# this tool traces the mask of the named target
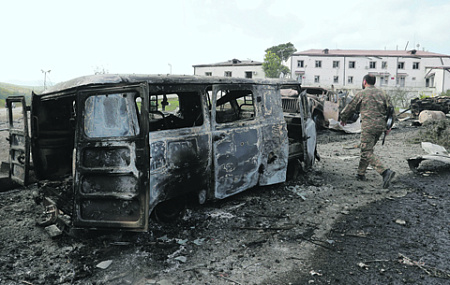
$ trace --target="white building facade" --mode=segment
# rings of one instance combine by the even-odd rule
[[[388,90],[401,89],[408,93],[408,97],[416,97],[420,95],[435,96],[450,89],[450,56],[423,51],[412,50],[408,51],[390,50],[323,50],[314,49],[306,51],[297,52],[292,55],[289,62],[292,78],[296,79],[305,86],[318,86],[338,90],[352,90],[361,89],[362,79],[366,74],[372,74],[377,78],[376,86]]]
[[[227,61],[213,64],[209,64],[193,65],[194,71],[194,75],[209,76],[235,77],[242,78],[264,78],[265,74],[262,67],[262,62],[255,61],[251,60],[243,60],[233,59]]]

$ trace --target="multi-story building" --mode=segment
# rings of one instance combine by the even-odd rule
[[[372,74],[376,76],[377,80],[376,86],[389,90],[401,89],[407,92],[409,97],[415,97],[422,94],[427,95],[437,95],[450,89],[450,55],[414,50],[405,51],[397,50],[350,50],[312,49],[292,54],[289,62],[292,78],[296,78],[305,86],[317,86],[328,88],[351,90],[361,89],[363,75]]]
[[[194,75],[213,76],[235,77],[244,78],[264,78],[265,74],[262,67],[262,62],[255,61],[251,60],[243,60],[233,59],[229,61],[212,64],[207,64],[193,65],[194,71]]]

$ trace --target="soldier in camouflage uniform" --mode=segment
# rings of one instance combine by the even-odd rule
[[[388,188],[391,181],[395,177],[395,172],[385,167],[380,160],[374,153],[374,147],[380,137],[386,130],[387,107],[392,105],[390,98],[381,90],[374,87],[376,79],[373,75],[366,75],[363,79],[363,90],[357,93],[351,102],[341,111],[340,116],[341,124],[345,125],[351,114],[359,111],[361,115],[361,152],[357,175],[357,180],[366,181],[365,173],[369,163],[383,178],[383,188]]]

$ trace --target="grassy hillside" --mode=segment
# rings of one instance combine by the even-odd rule
[[[4,108],[5,106],[5,99],[9,96],[25,96],[28,103],[29,101],[30,103],[31,94],[33,90],[35,93],[40,93],[44,90],[42,86],[35,87],[31,86],[22,86],[0,82],[0,108]]]

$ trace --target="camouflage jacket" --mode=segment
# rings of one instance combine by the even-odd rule
[[[361,116],[361,128],[367,130],[386,130],[387,108],[389,106],[393,106],[390,97],[386,95],[384,91],[373,86],[368,86],[367,88],[357,93],[351,102],[341,111],[340,116],[341,121],[346,122],[351,114],[354,112],[360,112]]]

